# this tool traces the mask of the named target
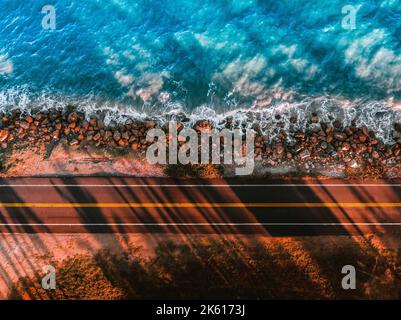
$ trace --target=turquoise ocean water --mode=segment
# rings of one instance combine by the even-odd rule
[[[88,114],[102,110],[110,120],[122,119],[126,116],[161,116],[183,112],[192,117],[207,116],[215,120],[228,113],[246,117],[253,117],[268,124],[274,113],[308,112],[312,110],[324,117],[342,117],[345,122],[358,114],[360,123],[370,124],[385,139],[389,122],[399,121],[398,109],[401,105],[401,0],[352,1],[324,0],[317,1],[291,0],[272,1],[268,0],[158,0],[0,0],[0,109],[21,108],[28,112],[36,108],[62,107],[72,102]],[[56,10],[56,30],[45,30],[42,26],[44,5],[53,5]],[[354,29],[344,28],[342,24],[345,14],[341,11],[346,4],[357,8]]]

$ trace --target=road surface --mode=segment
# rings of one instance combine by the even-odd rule
[[[156,233],[224,233],[263,234],[275,236],[299,235],[346,234],[362,234],[368,232],[383,232],[389,229],[401,228],[401,181],[350,182],[339,180],[304,180],[300,179],[282,180],[250,180],[242,179],[220,180],[181,180],[145,178],[105,177],[80,177],[78,178],[22,178],[0,180],[0,232],[25,233],[47,232],[60,233],[83,232]]]

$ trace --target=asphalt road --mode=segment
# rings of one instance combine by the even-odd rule
[[[82,177],[65,179],[57,178],[28,178],[0,180],[0,232],[16,233],[25,232],[29,233],[44,232],[63,233],[86,232],[153,233],[200,233],[263,234],[275,236],[296,235],[350,234],[363,234],[369,232],[384,232],[389,229],[401,228],[401,182],[372,181],[304,180],[300,179],[284,180],[248,180],[242,179],[220,180],[185,180],[105,177]]]

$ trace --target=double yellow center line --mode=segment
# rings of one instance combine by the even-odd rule
[[[345,208],[385,207],[401,207],[401,202],[391,203],[379,203],[371,202],[367,203],[351,202],[343,202],[337,203],[333,202],[309,203],[251,203],[229,202],[218,203],[202,202],[197,203],[187,202],[172,202],[168,203],[160,202],[137,202],[133,203],[0,203],[0,208],[71,208],[307,208],[311,207],[316,208],[330,208],[334,207]]]

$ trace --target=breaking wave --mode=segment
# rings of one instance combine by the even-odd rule
[[[105,119],[106,126],[112,122],[119,124],[129,119],[155,119],[162,123],[172,120],[181,121],[189,125],[194,125],[197,121],[206,119],[213,123],[216,128],[223,127],[227,118],[231,118],[235,125],[244,128],[254,128],[256,123],[272,140],[282,130],[289,132],[315,130],[320,128],[320,123],[331,124],[338,120],[343,128],[353,125],[359,127],[365,126],[373,131],[380,140],[390,144],[394,143],[393,136],[394,124],[401,123],[401,102],[394,101],[394,99],[382,100],[367,100],[359,99],[351,101],[344,98],[329,96],[294,98],[292,93],[285,94],[286,99],[272,99],[262,104],[256,104],[248,108],[238,108],[223,112],[219,112],[211,106],[203,105],[189,112],[183,105],[166,103],[165,105],[153,108],[147,107],[141,110],[123,103],[110,101],[91,96],[53,96],[47,92],[34,96],[24,89],[17,89],[0,92],[0,112],[8,112],[17,109],[27,114],[54,109],[65,111],[72,107],[82,113],[88,119],[92,116],[99,116]],[[311,117],[317,117],[317,122],[311,122]]]

